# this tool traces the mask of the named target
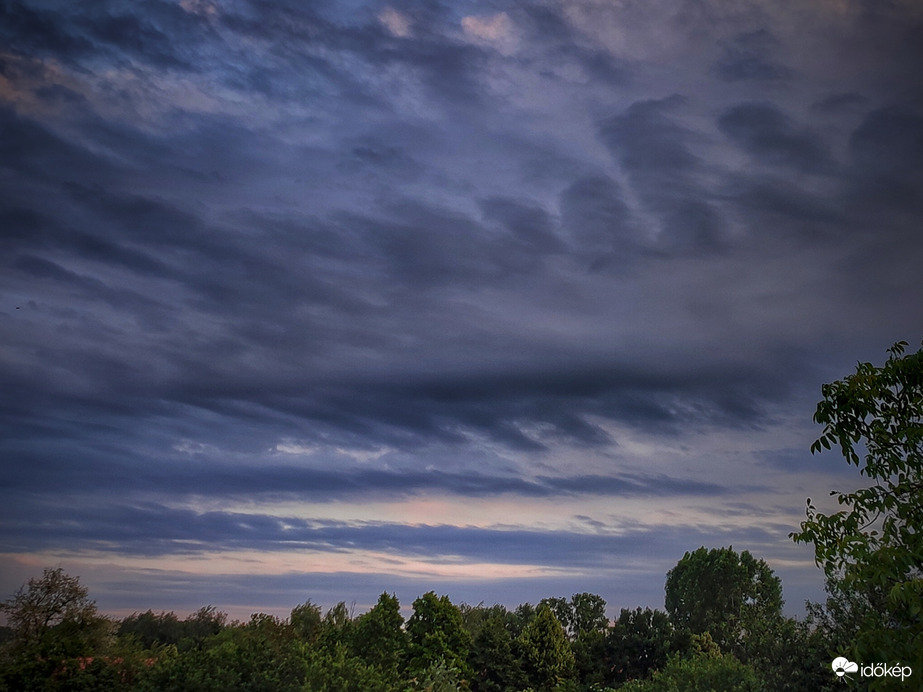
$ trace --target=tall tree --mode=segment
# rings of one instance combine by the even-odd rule
[[[536,690],[552,690],[563,681],[572,678],[574,671],[574,657],[564,629],[551,609],[547,604],[541,604],[535,616],[523,630],[517,641],[522,663],[529,681]]]
[[[610,672],[608,681],[619,683],[631,680],[649,678],[653,671],[661,669],[666,664],[668,656],[674,647],[674,626],[664,611],[638,608],[634,610],[622,609],[614,627],[609,632],[607,639],[607,656]]]
[[[595,594],[585,592],[573,594],[570,600],[560,597],[551,597],[542,599],[539,605],[545,605],[549,607],[565,630],[569,638],[573,640],[577,639],[581,634],[593,632],[605,632],[608,626],[608,619],[606,615],[606,601],[601,597]]]
[[[576,638],[585,633],[598,632],[604,633],[608,629],[609,622],[606,612],[606,601],[601,596],[585,592],[574,594],[571,599],[573,618],[571,624],[571,635]]]
[[[755,559],[747,550],[739,554],[730,547],[710,550],[702,547],[693,552],[687,552],[674,568],[667,573],[665,606],[675,626],[695,634],[709,633],[723,651],[747,658],[747,654],[755,649],[763,635],[782,620],[781,610],[783,605],[781,583],[764,561]]]
[[[356,620],[353,635],[353,645],[357,655],[370,665],[374,665],[390,675],[396,676],[405,656],[407,647],[407,636],[403,628],[404,619],[400,613],[400,605],[397,597],[391,594],[382,593],[374,607]]]
[[[62,685],[75,674],[86,673],[81,668],[88,658],[100,655],[106,648],[112,624],[98,613],[95,602],[88,597],[88,589],[79,584],[79,578],[69,576],[60,568],[46,568],[41,578],[31,578],[9,599],[0,604],[0,612],[5,613],[13,637],[5,644],[3,654],[3,669],[0,673],[0,685],[19,690],[47,689],[46,682],[54,678]]]
[[[539,603],[539,608],[546,607],[550,609],[568,636],[571,636],[571,626],[573,619],[573,608],[572,603],[563,597],[545,597]]]
[[[871,483],[852,492],[831,491],[841,509],[826,515],[807,499],[807,518],[791,537],[797,542],[814,543],[816,562],[823,568],[829,580],[840,581],[842,589],[861,594],[859,601],[878,605],[850,615],[859,619],[858,632],[851,652],[856,660],[906,662],[915,670],[923,670],[923,348],[914,353],[906,353],[907,342],[899,342],[888,350],[889,356],[882,367],[860,362],[853,374],[822,387],[823,400],[819,402],[813,419],[825,428],[811,448],[813,454],[837,446],[848,463],[855,466]]]
[[[407,631],[409,639],[409,673],[414,674],[421,673],[440,661],[450,668],[457,669],[462,677],[468,677],[470,670],[467,663],[467,659],[471,644],[471,638],[463,624],[460,612],[445,594],[438,598],[434,592],[430,591],[414,601],[412,614],[407,622]]]
[[[482,627],[492,618],[498,618],[505,623],[510,623],[516,616],[509,612],[506,607],[496,604],[489,606],[485,606],[482,602],[474,606],[463,603],[458,605],[464,626],[473,639],[477,637]]]
[[[14,632],[14,638],[21,646],[29,646],[43,640],[55,629],[80,631],[90,634],[90,630],[100,622],[95,602],[88,598],[88,589],[80,585],[79,578],[67,575],[62,568],[46,568],[40,579],[30,578],[27,584],[22,586],[12,598],[0,604],[0,612],[6,613],[8,624]],[[80,655],[80,651],[62,651],[62,655]],[[80,646],[81,642],[79,637],[70,643]]]
[[[326,648],[332,651],[337,645],[349,646],[353,632],[354,622],[350,616],[350,612],[345,602],[341,601],[327,611],[322,620],[316,641],[317,646]]]
[[[296,636],[303,641],[310,642],[316,639],[320,631],[322,623],[321,609],[319,605],[315,604],[310,599],[305,602],[296,606],[291,610],[290,615],[289,622]]]
[[[469,660],[473,673],[471,688],[477,692],[502,692],[513,689],[522,689],[524,685],[520,663],[515,653],[513,639],[506,623],[506,618],[499,613],[495,613],[484,622],[474,640]]]

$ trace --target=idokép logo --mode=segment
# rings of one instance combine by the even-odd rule
[[[836,657],[831,664],[832,668],[837,677],[851,677],[848,673],[853,673],[858,672],[858,664],[850,661],[844,657]]]
[[[913,673],[911,667],[899,664],[893,665],[881,663],[860,665],[843,657],[836,657],[830,665],[838,678],[851,678],[853,674],[857,673],[862,677],[889,677],[900,678],[902,682]]]

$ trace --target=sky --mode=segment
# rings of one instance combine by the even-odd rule
[[[257,0],[1,1],[0,21],[0,597],[52,566],[79,577],[103,612],[119,617],[149,609],[189,613],[208,603],[240,619],[260,611],[284,615],[304,601],[366,610],[387,590],[405,606],[430,589],[457,602],[514,605],[582,592],[600,594],[616,617],[620,608],[663,607],[665,574],[688,550],[729,546],[765,560],[782,580],[788,614],[825,595],[811,547],[792,543],[808,498],[829,509],[829,491],[856,488],[863,479],[835,453],[810,455],[821,385],[851,373],[858,361],[882,362],[891,343],[923,339],[923,4],[914,0],[577,0],[412,2]]]

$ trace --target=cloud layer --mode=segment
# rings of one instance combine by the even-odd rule
[[[8,592],[48,559],[92,576],[95,598],[112,609],[147,609],[126,594],[156,594],[167,609],[172,579],[196,595],[215,585],[210,601],[241,608],[240,584],[266,585],[268,609],[304,601],[289,585],[364,604],[396,578],[408,595],[443,586],[458,597],[490,601],[598,589],[613,605],[659,605],[663,575],[687,549],[728,544],[766,556],[795,585],[789,603],[820,593],[809,549],[789,545],[807,494],[823,496],[833,483],[858,482],[831,460],[810,458],[811,416],[821,383],[846,375],[857,360],[881,360],[890,343],[923,335],[921,251],[923,148],[922,12],[917,4],[709,2],[410,4],[150,0],[69,5],[11,1],[0,8],[0,335],[1,541]],[[244,555],[249,573],[202,571],[194,556]]]

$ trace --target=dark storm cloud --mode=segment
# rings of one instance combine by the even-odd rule
[[[482,91],[478,74],[484,64],[484,52],[476,46],[461,43],[446,36],[443,31],[447,16],[447,9],[437,5],[406,8],[414,20],[414,40],[393,36],[368,12],[340,17],[335,6],[311,8],[299,4],[290,6],[280,3],[252,3],[244,11],[224,13],[221,19],[223,25],[242,37],[253,37],[271,43],[271,52],[299,64],[327,80],[340,96],[369,106],[379,98],[341,63],[342,59],[363,61],[369,69],[391,65],[408,69],[438,101],[444,100],[454,107],[469,108],[481,100]],[[259,78],[253,83],[266,93],[280,94],[277,86]],[[318,51],[334,53],[337,57],[327,60],[318,55]],[[297,75],[277,73],[289,79]]]
[[[234,63],[220,66],[218,70],[222,79],[229,87],[246,92],[252,90],[278,102],[306,99],[326,99],[332,94],[352,106],[367,108],[375,104],[376,97],[349,67],[342,64],[344,59],[374,60],[373,53],[384,37],[373,28],[366,32],[365,42],[356,35],[354,30],[332,22],[317,12],[317,8],[302,5],[287,7],[277,3],[243,3],[235,8],[221,13],[218,20],[223,28],[232,32],[236,39],[258,47],[258,58],[242,53]]]
[[[264,265],[259,258],[235,255],[228,245],[195,260],[196,271],[209,277],[203,294],[227,273],[227,290],[252,292],[235,300],[236,323],[228,334],[197,336],[169,314],[173,308],[155,298],[127,291],[120,297],[112,288],[25,253],[14,267],[44,280],[77,286],[83,293],[143,316],[153,340],[142,347],[148,365],[120,363],[119,343],[131,344],[122,333],[111,332],[112,349],[102,349],[95,322],[72,329],[72,343],[55,359],[63,369],[82,379],[92,372],[97,391],[127,395],[136,414],[161,416],[165,407],[181,416],[178,404],[200,407],[230,420],[267,426],[263,443],[269,448],[280,437],[333,440],[352,446],[369,434],[397,448],[413,449],[433,439],[460,445],[469,433],[484,434],[513,450],[542,451],[559,439],[591,447],[606,447],[614,440],[588,416],[624,421],[639,428],[669,434],[705,423],[750,427],[765,422],[762,399],[783,394],[771,364],[736,372],[714,366],[687,373],[682,362],[669,374],[637,363],[533,368],[512,373],[412,376],[399,379],[369,375],[317,375],[300,367],[315,349],[327,350],[327,340],[342,344],[347,336],[327,325],[317,325],[307,334],[290,326],[301,321],[285,308],[270,308],[271,297],[297,293],[304,304],[310,284],[286,287],[284,265]],[[71,385],[37,373],[28,377],[8,373],[4,380],[10,391],[29,391],[22,414],[41,420]],[[182,330],[192,339],[181,348],[161,342],[160,330]],[[86,417],[107,409],[105,396],[80,403]],[[234,367],[245,351],[265,359],[266,366]],[[239,264],[255,272],[260,283],[253,283],[230,270]],[[291,325],[285,330],[277,325],[282,319]],[[209,294],[207,306],[220,298]]]
[[[842,93],[832,94],[823,98],[812,105],[813,109],[823,113],[837,113],[842,111],[846,111],[862,107],[868,102],[869,99],[860,94],[851,92],[847,93]]]
[[[919,174],[923,167],[923,107],[889,105],[870,112],[851,136],[849,144],[851,153],[857,169],[867,174],[889,176],[891,182],[901,186],[913,186],[919,182],[915,177],[902,182],[901,176]]]
[[[128,242],[147,246],[153,249],[170,248],[186,249],[206,256],[222,252],[223,246],[215,233],[204,232],[201,221],[195,216],[162,201],[138,195],[111,193],[97,187],[87,187],[72,183],[65,188],[75,204],[109,226],[108,230]],[[215,258],[221,261],[228,260],[227,254]]]
[[[758,162],[774,166],[785,166],[804,171],[822,171],[829,163],[829,154],[819,134],[806,128],[799,127],[785,114],[773,105],[764,103],[744,103],[732,107],[719,118],[718,127],[728,137],[742,148]]]
[[[95,179],[106,179],[115,169],[110,162],[77,143],[65,140],[32,119],[20,116],[11,109],[0,107],[0,125],[7,134],[0,143],[0,158],[5,168],[22,173],[41,183],[54,184],[73,179],[79,174],[90,174]],[[16,180],[12,185],[18,187]]]
[[[422,171],[420,166],[406,151],[403,147],[385,145],[373,139],[358,143],[351,151],[352,155],[361,162],[370,165],[400,172],[412,178],[417,178]]]
[[[748,218],[765,220],[759,226],[771,228],[777,236],[798,237],[798,242],[805,243],[827,233],[840,233],[843,227],[849,225],[849,217],[839,200],[808,193],[802,187],[778,177],[752,176],[732,183],[729,189],[735,203],[741,205]]]
[[[619,186],[610,176],[599,175],[580,178],[562,192],[560,203],[563,227],[571,234],[578,254],[587,258],[592,269],[601,269],[613,266],[620,267],[634,260],[641,247],[642,240]]]
[[[660,221],[659,242],[667,252],[712,251],[720,247],[724,232],[722,219],[699,180],[705,172],[704,162],[692,151],[691,144],[697,140],[697,135],[679,122],[673,113],[681,112],[686,102],[686,98],[678,94],[662,99],[638,101],[623,112],[600,122],[598,135],[623,167],[648,212]]]
[[[52,54],[59,58],[83,55],[92,51],[92,43],[86,38],[73,32],[73,28],[68,26],[59,13],[32,9],[19,2],[5,2],[0,8],[0,30],[7,45],[12,50],[25,53]]]
[[[490,251],[490,240],[482,235],[482,230],[474,220],[467,216],[408,200],[395,205],[392,218],[361,218],[349,215],[341,219],[342,225],[358,230],[364,237],[364,242],[385,262],[384,269],[393,280],[406,285],[425,288],[474,280],[495,281],[503,278],[502,267],[498,265],[499,255]]]
[[[6,3],[0,11],[0,26],[4,27],[9,47],[16,52],[76,61],[92,58],[114,58],[117,62],[134,60],[158,68],[193,68],[194,56],[186,53],[210,30],[197,16],[182,10],[177,3],[155,2],[134,3],[129,7],[120,7],[114,2],[84,2],[79,11],[35,9],[18,2]]]
[[[304,426],[294,426],[291,421],[309,419],[328,428],[330,436],[346,441],[352,435],[374,434],[393,447],[412,449],[429,440],[461,444],[467,431],[484,435],[514,450],[538,452],[557,439],[593,447],[610,445],[610,435],[586,418],[591,415],[623,421],[643,430],[657,430],[666,435],[705,423],[747,427],[765,423],[764,400],[783,393],[769,366],[763,371],[729,374],[706,369],[695,374],[659,375],[630,367],[614,368],[557,369],[550,367],[540,371],[453,378],[449,375],[399,382],[369,378],[354,382],[348,380],[306,385],[292,389],[278,385],[270,392],[255,389],[240,379],[240,390],[229,383],[225,394],[211,387],[211,400],[239,396],[292,419],[283,422],[295,434],[308,432]],[[192,372],[190,385],[181,385],[175,395],[195,404],[200,394],[192,391],[199,379]],[[544,425],[542,432],[529,431],[536,422]]]
[[[134,8],[126,12],[92,14],[84,18],[80,23],[91,41],[107,48],[112,48],[132,58],[162,69],[178,68],[191,69],[195,67],[193,56],[184,56],[183,52],[189,49],[191,40],[199,38],[202,31],[207,32],[208,27],[191,14],[184,11],[176,4],[156,2],[147,4],[143,16]]]
[[[596,82],[614,87],[623,86],[631,79],[630,69],[609,51],[603,50],[589,42],[564,18],[561,8],[531,3],[516,9],[513,15],[517,20],[522,19],[523,31],[528,32],[531,51],[522,61],[547,76],[551,76],[554,67],[571,62],[580,66],[583,72]]]
[[[499,224],[508,231],[513,245],[506,254],[521,257],[528,254],[538,255],[559,252],[565,248],[556,233],[555,224],[543,208],[512,199],[500,197],[492,197],[481,202],[481,207],[484,217]]]
[[[741,34],[730,40],[722,41],[722,56],[714,65],[714,73],[722,80],[731,82],[738,81],[748,81],[769,82],[790,79],[793,73],[789,68],[773,59],[772,52],[778,42],[772,34],[765,29],[761,29]]]

